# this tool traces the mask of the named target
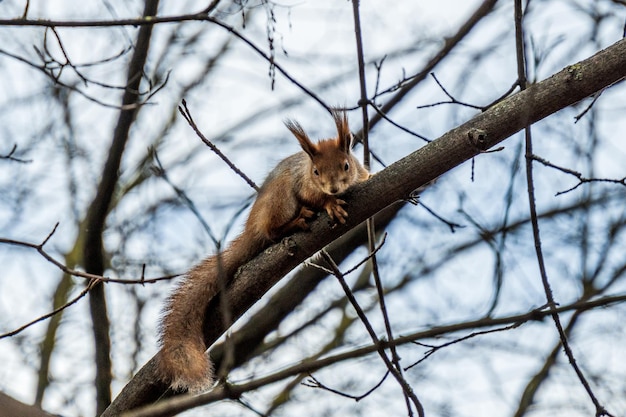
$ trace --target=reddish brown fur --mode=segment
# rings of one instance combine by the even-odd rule
[[[298,123],[289,120],[286,124],[289,130],[295,135],[303,150],[282,160],[270,173],[262,186],[252,207],[243,232],[219,257],[211,256],[190,270],[179,286],[169,298],[161,325],[161,350],[158,357],[159,377],[177,390],[203,391],[209,388],[213,381],[213,368],[205,352],[207,348],[202,329],[206,305],[218,292],[218,278],[221,274],[227,280],[231,279],[240,265],[248,261],[270,243],[295,230],[308,230],[307,220],[314,215],[314,210],[325,210],[331,218],[344,223],[347,213],[343,207],[344,201],[336,197],[352,185],[367,179],[369,174],[350,151],[352,138],[345,114],[334,110],[333,115],[337,128],[338,137],[313,143]]]

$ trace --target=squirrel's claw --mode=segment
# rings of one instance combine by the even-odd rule
[[[337,198],[333,201],[329,201],[325,204],[324,208],[325,208],[331,220],[337,220],[343,224],[346,222],[346,217],[348,217],[348,214],[342,206],[346,204],[345,201]]]

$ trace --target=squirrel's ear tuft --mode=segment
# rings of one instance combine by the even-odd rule
[[[311,157],[315,156],[318,152],[317,146],[310,139],[304,130],[299,123],[293,120],[286,120],[285,123],[286,126],[297,139],[301,146],[304,151]]]
[[[351,150],[353,137],[348,124],[348,120],[345,111],[337,109],[332,109],[331,113],[335,121],[336,126],[338,135],[337,140],[339,147],[345,152],[349,154]]]

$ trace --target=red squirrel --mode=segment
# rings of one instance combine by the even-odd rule
[[[352,185],[369,178],[369,173],[351,152],[352,138],[345,113],[334,109],[332,113],[337,129],[337,137],[313,143],[300,125],[294,121],[286,121],[286,126],[297,139],[303,150],[284,159],[270,172],[260,189],[248,217],[243,231],[219,256],[220,272],[229,281],[240,266],[250,260],[271,243],[295,231],[308,229],[307,221],[318,211],[325,210],[331,218],[345,224],[347,213],[343,206],[347,203],[336,196],[344,192]],[[209,389],[214,382],[213,367],[207,354],[202,330],[205,308],[218,291],[218,256],[212,256],[205,259],[190,270],[168,299],[161,324],[161,349],[157,357],[157,367],[160,379],[178,391],[200,392]]]

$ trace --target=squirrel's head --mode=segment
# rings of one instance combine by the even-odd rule
[[[354,184],[357,173],[357,166],[358,162],[351,153],[351,149],[353,136],[349,128],[346,114],[342,111],[333,110],[332,115],[335,121],[337,129],[337,137],[323,140],[315,143],[310,139],[299,123],[289,120],[285,122],[288,129],[292,132],[299,142],[302,148],[311,160],[309,178],[323,193],[330,195],[341,194],[350,186]]]

